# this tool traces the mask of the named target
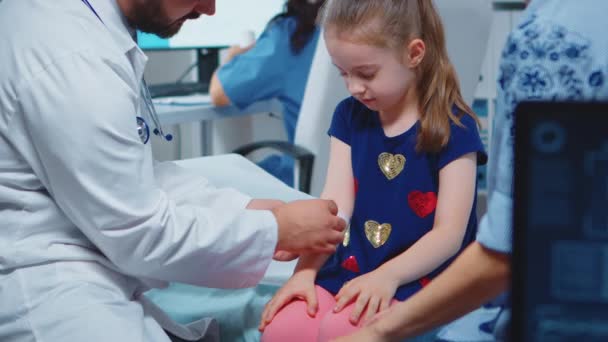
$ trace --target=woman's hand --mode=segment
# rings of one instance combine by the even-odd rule
[[[236,56],[244,53],[248,51],[255,46],[255,43],[254,43],[242,48],[241,46],[237,45],[232,46],[227,50],[225,60],[224,62],[226,63],[233,59]]]
[[[367,342],[371,341],[378,342],[387,342],[391,340],[373,326],[368,326],[361,329],[350,335],[338,338],[331,341],[332,342]]]
[[[302,269],[304,270],[297,271],[266,305],[262,314],[260,324],[258,328],[262,332],[269,323],[270,323],[278,311],[293,300],[297,299],[306,300],[308,309],[307,312],[311,317],[314,317],[318,309],[318,304],[314,282],[317,272],[309,269]]]
[[[340,337],[331,341],[332,342],[366,342],[370,341],[379,342],[387,342],[396,340],[395,335],[389,334],[389,330],[386,329],[386,325],[382,326],[383,317],[390,317],[395,315],[395,306],[391,306],[391,307],[375,315],[371,320],[366,322],[364,327],[358,330],[351,335]]]
[[[388,309],[399,285],[400,285],[397,279],[380,268],[374,271],[358,277],[344,284],[335,298],[337,302],[333,312],[339,312],[349,303],[354,302],[354,307],[349,319],[351,323],[357,325],[362,317],[364,323],[370,321],[377,313]],[[361,317],[364,311],[366,316]]]

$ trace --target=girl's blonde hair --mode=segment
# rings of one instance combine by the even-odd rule
[[[380,47],[394,49],[399,55],[399,60],[403,60],[403,51],[412,40],[418,38],[426,44],[426,53],[418,68],[418,80],[416,88],[420,101],[421,125],[416,147],[418,151],[437,153],[448,144],[450,133],[450,120],[461,126],[460,118],[466,114],[474,118],[479,126],[479,120],[473,111],[465,102],[462,97],[456,72],[448,56],[443,25],[432,0],[327,0],[320,13],[319,22],[325,28],[329,27],[336,30],[338,34],[348,33],[355,41]],[[452,113],[453,105],[459,110],[457,114]]]

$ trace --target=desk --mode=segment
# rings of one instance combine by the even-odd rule
[[[277,114],[282,112],[282,105],[277,99],[259,101],[242,110],[232,105],[223,107],[216,107],[210,103],[192,104],[167,104],[155,102],[155,107],[157,111],[160,122],[164,125],[172,125],[195,122],[200,122],[201,126],[201,150],[203,155],[210,155],[212,151],[211,140],[211,121],[224,118],[243,116],[259,113],[273,113]]]

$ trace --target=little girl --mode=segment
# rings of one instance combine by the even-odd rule
[[[486,157],[478,131],[478,119],[461,97],[457,77],[447,54],[442,24],[431,0],[328,0],[321,15],[326,45],[333,62],[339,70],[352,97],[341,102],[336,108],[329,132],[331,138],[330,159],[325,187],[322,196],[337,203],[342,215],[352,218],[344,239],[334,255],[302,255],[293,275],[266,306],[260,326],[263,341],[324,341],[351,333],[376,314],[388,308],[395,300],[403,301],[423,287],[445,268],[458,253],[473,240],[477,226],[475,206],[477,164],[485,163]]]

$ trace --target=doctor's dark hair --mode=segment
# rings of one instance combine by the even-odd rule
[[[450,137],[450,121],[454,121],[457,125],[463,126],[459,119],[464,115],[470,115],[480,124],[479,120],[471,108],[467,105],[462,96],[456,72],[448,56],[444,29],[439,15],[432,0],[327,0],[319,15],[319,22],[322,27],[334,30],[340,36],[344,36],[351,41],[383,48],[394,49],[399,60],[404,60],[404,51],[413,39],[420,39],[425,43],[426,49],[424,57],[416,69],[417,80],[416,89],[419,97],[420,129],[417,139],[416,150],[432,153],[436,153],[446,146]],[[455,106],[457,113],[452,112]]]
[[[270,21],[271,23],[277,19],[288,17],[294,17],[297,23],[295,29],[290,38],[290,43],[292,51],[297,54],[303,49],[310,39],[316,28],[316,21],[319,10],[325,1],[326,0],[288,0],[285,5],[284,11],[276,16]]]

